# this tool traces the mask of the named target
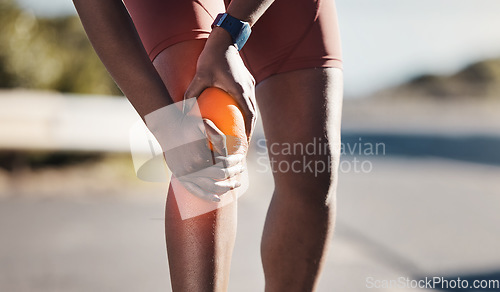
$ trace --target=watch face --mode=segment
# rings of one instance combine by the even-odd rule
[[[219,13],[215,19],[211,26],[212,29],[217,26],[221,26],[227,15],[226,13]]]

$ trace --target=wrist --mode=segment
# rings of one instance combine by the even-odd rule
[[[231,35],[224,28],[218,27],[214,27],[210,35],[207,40],[205,47],[207,48],[218,49],[226,50],[230,47],[234,47],[234,44]]]
[[[249,37],[251,33],[251,29],[249,23],[234,17],[227,13],[219,13],[215,19],[212,25],[212,29],[219,27],[224,29],[228,33],[231,38],[231,40],[235,47],[238,51],[242,49]]]

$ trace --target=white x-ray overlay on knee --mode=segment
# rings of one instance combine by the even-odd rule
[[[137,177],[144,181],[155,182],[170,182],[170,195],[174,194],[182,219],[188,219],[206,213],[231,203],[239,198],[248,188],[249,181],[246,165],[246,154],[236,154],[228,155],[226,142],[228,138],[237,139],[236,137],[221,136],[225,140],[217,142],[224,146],[222,150],[216,151],[215,144],[213,152],[209,147],[207,131],[197,103],[195,98],[191,98],[159,109],[145,116],[146,125],[142,120],[138,120],[130,130],[129,140],[134,167]]]

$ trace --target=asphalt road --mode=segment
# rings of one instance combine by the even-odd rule
[[[434,158],[377,157],[369,158],[372,168],[368,173],[350,171],[341,173],[338,196],[338,223],[318,291],[406,291],[399,288],[369,289],[369,285],[383,285],[384,281],[404,279],[417,280],[426,276],[471,279],[500,279],[500,209],[500,167]],[[163,229],[164,187],[137,189],[126,189],[110,192],[96,189],[74,195],[76,189],[68,184],[67,193],[61,192],[56,196],[38,196],[34,193],[4,194],[0,199],[0,291],[22,292],[27,291],[51,292],[96,291],[170,291]],[[259,244],[266,210],[273,187],[270,173],[261,173],[257,164],[250,164],[251,188],[239,201],[238,236],[234,253],[230,287],[229,291],[263,291],[264,278],[260,265]]]

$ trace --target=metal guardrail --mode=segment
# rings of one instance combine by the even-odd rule
[[[129,133],[131,128],[140,118],[126,98],[122,97],[70,95],[48,92],[42,92],[18,90],[0,91],[0,149],[29,150],[47,150],[51,151],[62,150],[120,152],[130,152]]]

